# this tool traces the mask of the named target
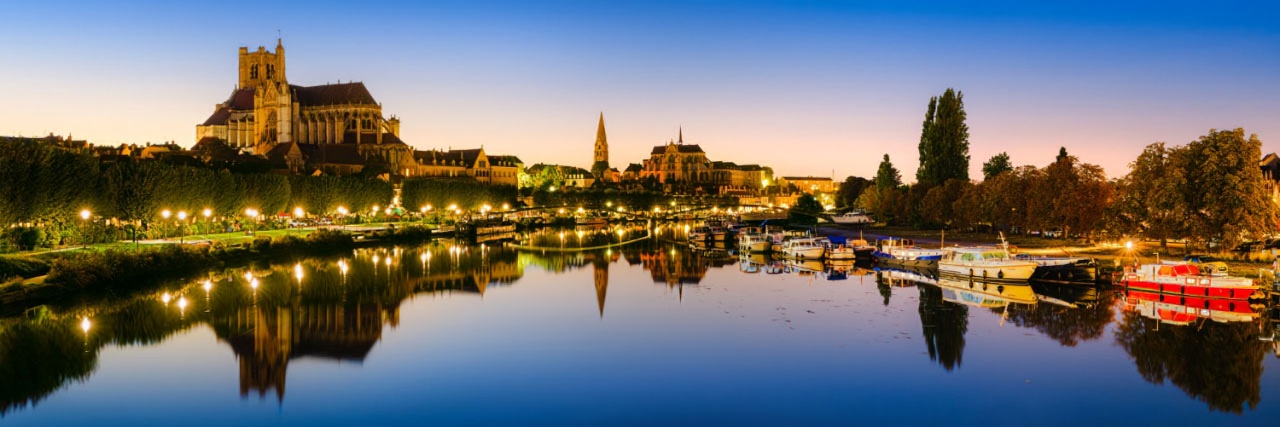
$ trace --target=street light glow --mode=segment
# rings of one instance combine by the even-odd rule
[[[170,210],[166,209],[161,212],[161,216],[166,220],[170,218],[172,214]]]
[[[202,215],[207,219],[211,216],[212,212],[212,210],[208,208],[204,208],[202,212]]]
[[[188,214],[184,211],[179,211],[177,215],[178,220],[184,220],[187,218]]]
[[[300,207],[295,207],[293,211],[295,217],[302,217],[304,214],[304,210]]]
[[[91,213],[88,209],[84,209],[80,211],[79,216],[80,216],[82,220],[87,220],[91,217]]]

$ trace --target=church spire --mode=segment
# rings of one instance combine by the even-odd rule
[[[680,126],[678,133],[678,140],[679,144],[683,145],[682,126]]]
[[[599,118],[597,134],[594,146],[594,155],[591,170],[592,174],[598,179],[603,179],[609,169],[608,158],[608,149],[607,140],[603,116],[601,111]]]

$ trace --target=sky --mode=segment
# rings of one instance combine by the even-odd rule
[[[518,155],[526,164],[551,163],[590,167],[598,114],[605,114],[611,165],[622,169],[683,132],[685,144],[699,144],[712,160],[771,166],[779,176],[872,176],[886,153],[908,183],[915,179],[920,129],[929,99],[952,87],[963,93],[970,131],[970,176],[980,179],[982,162],[1005,151],[1015,165],[1047,166],[1063,146],[1083,162],[1101,165],[1112,178],[1126,174],[1128,164],[1151,142],[1183,145],[1214,129],[1242,128],[1263,140],[1263,153],[1280,151],[1280,7],[1268,1],[1073,1],[1069,2],[833,1],[807,2],[715,1],[609,1],[239,2],[83,2],[48,0],[0,3],[0,48],[0,135],[68,135],[100,145],[172,141],[184,146],[194,144],[195,130],[235,88],[239,46],[274,48],[278,35],[284,39],[289,83],[304,86],[362,80],[388,115],[402,119],[401,138],[418,149],[483,147],[487,153]]]

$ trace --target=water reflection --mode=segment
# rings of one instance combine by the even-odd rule
[[[307,357],[363,364],[386,334],[400,327],[400,307],[406,300],[427,296],[478,298],[521,281],[528,267],[558,275],[590,268],[598,317],[605,318],[611,280],[618,287],[618,274],[633,274],[678,293],[682,302],[685,285],[701,290],[726,283],[707,279],[713,268],[732,274],[730,289],[788,280],[828,287],[851,301],[846,311],[855,313],[891,307],[905,308],[911,336],[919,329],[928,359],[942,367],[939,376],[963,369],[966,346],[979,345],[966,339],[970,331],[1013,326],[1052,338],[1066,351],[1111,333],[1145,380],[1158,385],[1168,381],[1212,409],[1237,413],[1256,407],[1260,401],[1264,356],[1273,350],[1274,324],[1260,308],[1247,305],[1219,307],[1216,302],[1194,307],[1144,295],[1120,294],[1087,286],[1040,284],[1023,285],[995,284],[935,277],[931,272],[881,269],[850,263],[788,262],[757,254],[738,256],[723,248],[691,249],[672,238],[669,234],[625,246],[586,251],[542,251],[518,245],[434,243],[418,247],[362,249],[338,256],[224,270],[150,293],[86,306],[42,307],[19,318],[0,319],[0,415],[38,403],[67,385],[86,380],[97,366],[100,349],[112,345],[154,345],[196,326],[207,326],[236,356],[238,371],[240,396],[274,397],[281,402],[287,389],[289,363]],[[626,304],[627,288],[615,289],[612,305]],[[876,291],[849,278],[874,277]],[[921,361],[919,342],[910,341],[911,357]],[[560,238],[556,230],[531,239]],[[574,229],[564,234],[570,242],[579,237]],[[1114,333],[1107,329],[1121,309]],[[695,330],[702,325],[689,323],[681,326]],[[584,230],[582,240],[593,244]]]

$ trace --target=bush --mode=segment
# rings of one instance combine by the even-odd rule
[[[138,252],[110,251],[98,253],[83,253],[54,260],[46,282],[73,288],[84,288],[109,284],[116,288],[123,287],[140,287],[171,278],[178,275],[189,274],[208,268],[211,261],[205,248],[174,245],[165,245],[160,248]]]
[[[306,236],[305,241],[308,245],[321,247],[326,246],[349,247],[353,246],[354,241],[351,235],[347,233],[330,229],[320,229]]]
[[[251,244],[251,249],[256,252],[262,252],[269,251],[271,248],[272,239],[267,236],[261,236],[254,239]]]
[[[18,250],[32,250],[39,246],[44,245],[47,237],[43,228],[37,227],[16,227],[8,230],[4,233],[4,238],[20,249]]]

